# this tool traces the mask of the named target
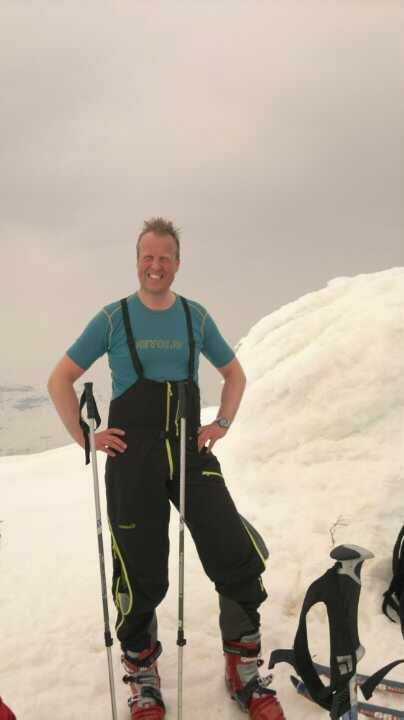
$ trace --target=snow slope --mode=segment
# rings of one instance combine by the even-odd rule
[[[308,584],[332,564],[328,556],[333,544],[352,542],[373,550],[376,558],[364,565],[360,612],[360,638],[367,651],[359,669],[372,672],[382,664],[403,655],[403,642],[398,626],[388,622],[380,612],[381,597],[390,580],[391,552],[395,537],[404,520],[402,432],[403,428],[404,270],[397,268],[385,272],[333,280],[323,289],[300,298],[259,321],[241,342],[237,353],[250,380],[237,420],[225,440],[216,446],[229,487],[241,512],[260,529],[269,544],[271,555],[264,578],[270,597],[262,608],[263,641],[265,657],[274,647],[291,647],[302,601]],[[0,458],[0,578],[0,693],[21,720],[106,720],[111,717],[101,604],[91,468],[85,468],[82,450],[74,445],[38,454]],[[184,720],[243,718],[224,692],[220,640],[217,625],[217,600],[211,584],[203,574],[190,538],[186,540],[186,635],[184,689]],[[159,609],[160,634],[164,649],[160,665],[169,718],[176,718],[177,521],[174,513],[171,528],[171,589]],[[289,682],[289,667],[278,666],[274,682],[289,720],[326,717],[326,713],[296,696]],[[327,660],[328,630],[322,609],[314,609],[310,622],[311,646],[321,660]],[[113,649],[120,720],[128,717],[126,689],[120,681],[119,650],[116,642]],[[105,456],[98,455],[101,478]],[[399,667],[391,677],[404,676]],[[115,614],[110,601],[111,625]],[[213,413],[205,411],[205,422]],[[110,573],[109,551],[106,570]]]

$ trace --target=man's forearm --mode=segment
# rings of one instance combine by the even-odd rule
[[[56,379],[51,376],[48,385],[48,390],[56,409],[62,421],[72,438],[83,447],[84,443],[83,433],[79,423],[80,412],[78,400],[72,383],[66,380]]]
[[[221,402],[218,415],[228,418],[231,421],[233,421],[237,412],[243,395],[246,383],[246,379],[243,372],[237,372],[225,378],[221,396]]]

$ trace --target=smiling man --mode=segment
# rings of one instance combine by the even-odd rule
[[[103,307],[53,370],[48,386],[52,399],[66,427],[74,439],[84,448],[84,438],[79,422],[79,407],[73,384],[98,358],[107,353],[112,377],[112,394],[107,429],[95,434],[96,447],[107,454],[106,471],[107,503],[113,550],[113,595],[118,614],[116,630],[123,652],[125,679],[133,692],[129,700],[132,720],[161,720],[166,717],[157,665],[162,648],[158,639],[156,609],[168,589],[168,529],[171,505],[179,506],[179,458],[178,385],[185,382],[187,390],[187,458],[185,518],[205,571],[214,584],[219,595],[220,623],[225,659],[225,676],[229,692],[253,720],[285,720],[274,692],[259,678],[260,631],[259,606],[267,596],[260,577],[266,565],[253,531],[239,515],[226,487],[218,460],[212,452],[213,445],[228,432],[239,406],[245,386],[245,375],[238,361],[205,308],[196,302],[177,295],[171,288],[180,265],[179,233],[171,222],[159,217],[145,222],[137,242],[137,268],[139,288],[133,295]],[[217,368],[224,380],[219,412],[215,421],[201,427],[198,376],[199,357],[201,353]]]

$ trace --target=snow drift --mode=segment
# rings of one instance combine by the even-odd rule
[[[236,421],[225,440],[216,446],[229,487],[241,513],[258,526],[270,546],[270,558],[264,578],[270,597],[262,608],[263,647],[266,657],[270,649],[292,645],[301,603],[308,584],[332,564],[328,555],[334,543],[349,542],[368,547],[377,557],[364,566],[360,614],[360,638],[368,651],[359,668],[366,673],[403,654],[400,630],[381,614],[381,598],[391,576],[391,553],[395,537],[404,520],[402,432],[403,425],[404,271],[398,268],[370,275],[334,279],[323,289],[300,298],[259,321],[239,344],[238,355],[248,376],[248,387]],[[21,720],[107,720],[110,716],[92,492],[91,469],[84,468],[82,451],[75,445],[34,455],[0,458],[1,489],[0,610],[2,636],[0,648],[0,693]],[[215,593],[201,569],[190,538],[186,541],[186,585],[184,718],[229,720],[240,713],[225,695]],[[171,530],[170,591],[158,611],[164,652],[160,664],[169,719],[176,717],[177,524],[174,515]],[[296,696],[289,682],[289,667],[279,666],[274,683],[289,720],[325,717],[325,713]],[[310,620],[311,646],[319,660],[327,660],[328,632],[323,612],[315,609]],[[128,718],[125,689],[120,682],[119,649],[114,646],[119,718]],[[99,455],[100,474],[106,457]]]

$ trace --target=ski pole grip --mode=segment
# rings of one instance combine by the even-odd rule
[[[85,401],[87,408],[87,415],[88,419],[96,419],[97,415],[97,410],[95,401],[93,393],[93,383],[91,382],[84,383]]]
[[[354,545],[340,545],[331,551],[330,556],[337,561],[337,583],[339,600],[335,615],[338,620],[338,628],[333,639],[336,655],[342,658],[346,657],[346,661],[349,666],[353,659],[348,659],[350,654],[347,650],[350,644],[355,653],[358,661],[364,652],[359,640],[358,629],[358,609],[361,586],[361,569],[365,560],[374,557],[372,553],[364,548]],[[351,668],[347,667],[344,672],[349,672]],[[345,632],[341,632],[342,626],[346,628]]]
[[[187,406],[186,382],[178,382],[178,400],[179,404],[178,409],[180,419],[181,418],[186,418],[186,404]]]

